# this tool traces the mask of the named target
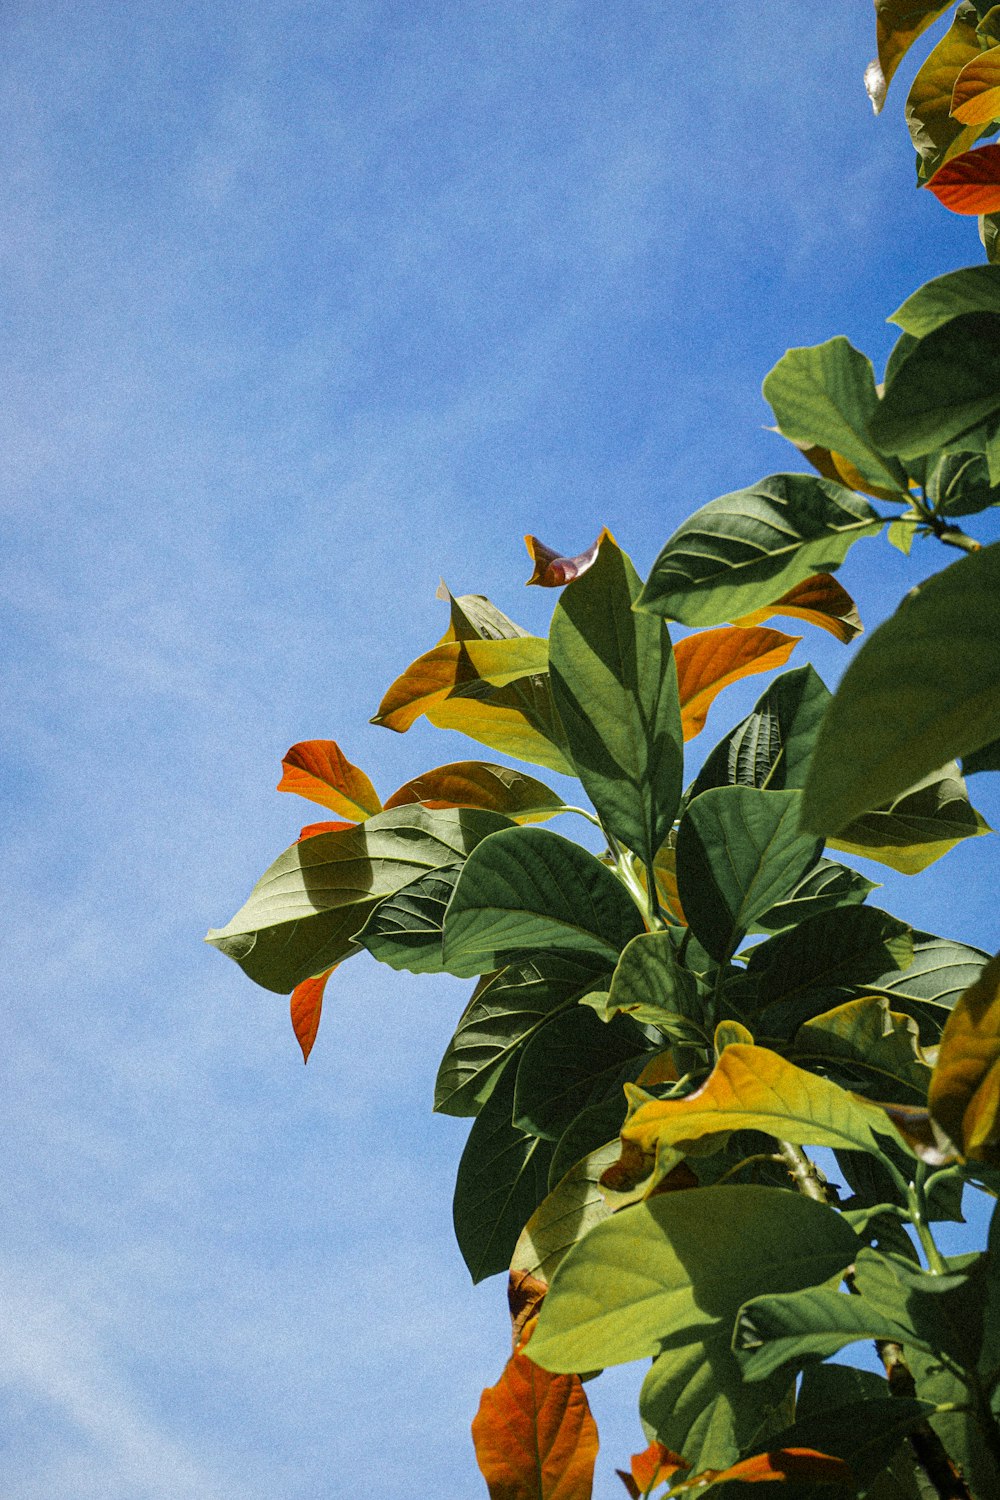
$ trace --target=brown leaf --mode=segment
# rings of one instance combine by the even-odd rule
[[[548,1288],[546,1282],[523,1269],[517,1270],[511,1269],[508,1278],[508,1303],[512,1325],[512,1340],[515,1353],[525,1340],[526,1325],[536,1317]]]
[[[683,1480],[674,1487],[672,1494],[703,1488],[726,1481],[735,1480],[750,1483],[797,1480],[818,1484],[833,1484],[855,1490],[855,1480],[849,1465],[841,1459],[812,1450],[804,1449],[783,1449],[742,1460],[722,1471],[707,1470]]]
[[[831,574],[822,573],[811,576],[795,586],[772,604],[734,621],[735,625],[745,627],[759,625],[775,614],[801,618],[827,631],[846,644],[862,632],[863,628],[854,600]]]
[[[293,990],[290,999],[290,1013],[293,1030],[303,1053],[303,1062],[307,1063],[319,1028],[325,987],[330,976],[334,971],[335,966],[319,975],[305,980]]]
[[[674,647],[684,740],[688,740],[698,734],[704,726],[708,710],[713,700],[725,686],[741,678],[770,670],[784,664],[801,637],[791,637],[777,631],[760,627],[725,626],[692,634],[677,642]]]
[[[277,787],[279,791],[291,792],[318,803],[356,822],[380,812],[382,804],[367,775],[347,759],[334,741],[313,740],[294,744],[282,759],[283,775]]]
[[[1000,210],[1000,145],[987,145],[961,154],[942,166],[925,185],[945,207],[956,214],[967,215],[991,214]]]
[[[464,761],[449,764],[427,771],[400,787],[384,804],[386,810],[419,802],[428,808],[469,807],[499,812],[519,823],[541,821],[561,811],[565,805],[560,797],[543,783],[515,769],[480,761]]]
[[[593,544],[582,553],[574,557],[563,556],[530,534],[524,538],[527,549],[534,565],[533,575],[527,580],[527,586],[536,585],[544,587],[560,587],[576,579],[589,569],[596,560],[601,543],[606,538],[614,540],[607,528],[602,528],[601,533]]]
[[[484,1391],[472,1431],[478,1465],[487,1483],[491,1500],[590,1500],[598,1445],[597,1429],[579,1375],[552,1374],[537,1367],[523,1352],[512,1355],[498,1384]]]
[[[990,960],[975,983],[960,998],[945,1024],[929,1089],[929,1109],[934,1126],[962,1156],[1000,1166],[1000,955]]]
[[[623,1483],[630,1497],[634,1500],[641,1500],[641,1493],[632,1475],[616,1468],[616,1473]]]

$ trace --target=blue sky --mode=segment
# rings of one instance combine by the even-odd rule
[[[450,1232],[450,1189],[467,1126],[429,1113],[434,1072],[469,985],[396,975],[358,958],[337,977],[310,1067],[303,1070],[282,999],[255,988],[202,941],[311,815],[307,804],[273,794],[282,753],[296,739],[334,737],[385,791],[464,746],[421,725],[402,739],[367,724],[385,685],[444,629],[435,585],[487,593],[524,623],[544,631],[553,596],[525,592],[524,531],[577,551],[607,523],[644,572],[675,525],[701,502],[794,463],[758,393],[762,377],[786,348],[845,333],[881,362],[893,342],[883,318],[927,277],[982,258],[974,227],[915,192],[899,82],[876,123],[860,85],[874,30],[867,5],[676,6],[659,3],[307,3],[303,0],[117,5],[7,0],[0,65],[4,520],[4,774],[5,1184],[0,1252],[0,1463],[6,1500],[255,1500],[483,1494],[467,1431],[482,1386],[497,1379],[508,1339],[500,1279],[472,1290]],[[881,901],[917,925],[997,948],[993,840],[979,839],[927,877],[888,882]],[[947,554],[926,544],[909,559],[864,542],[841,573],[870,625]],[[604,1431],[597,1500],[619,1494],[612,1472],[640,1442],[628,1371],[592,1388]],[[802,646],[832,683],[847,653],[811,636]],[[710,715],[706,751],[759,688]],[[978,778],[976,801],[996,825],[999,798]]]

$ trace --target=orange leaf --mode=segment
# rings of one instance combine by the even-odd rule
[[[603,528],[596,541],[582,553],[574,557],[565,557],[530,534],[524,538],[527,549],[534,564],[534,571],[526,584],[547,587],[560,587],[576,579],[589,569],[596,560],[601,543],[606,538],[614,540],[607,528]]]
[[[681,1493],[687,1490],[700,1489],[728,1480],[737,1480],[747,1483],[782,1481],[793,1479],[822,1484],[855,1487],[854,1476],[848,1464],[841,1459],[809,1449],[784,1449],[743,1460],[723,1471],[707,1470],[682,1481],[675,1486],[671,1493]]]
[[[925,185],[947,209],[955,213],[965,215],[991,214],[1000,210],[1000,145],[993,144],[968,151],[946,162]]]
[[[498,1384],[484,1391],[472,1429],[478,1465],[487,1483],[491,1500],[590,1500],[599,1437],[579,1375],[552,1374],[533,1364],[523,1352],[512,1355]]]
[[[1000,47],[993,47],[969,61],[959,72],[954,85],[950,112],[960,123],[971,125],[987,125],[1000,115]]]
[[[937,1133],[965,1157],[1000,1166],[1000,955],[990,960],[975,983],[963,993],[947,1018],[929,1088],[929,1110]]]
[[[319,1027],[325,987],[334,967],[317,976],[312,977],[299,984],[292,992],[290,1000],[290,1012],[293,1029],[302,1051],[304,1064],[308,1061]]]
[[[623,1480],[630,1494],[638,1500],[651,1494],[656,1487],[669,1481],[673,1475],[690,1467],[685,1460],[657,1441],[653,1441],[647,1449],[631,1458],[631,1476],[620,1470],[616,1471]]]
[[[758,625],[774,615],[792,616],[804,619],[824,629],[846,644],[862,632],[863,628],[854,600],[831,574],[820,573],[803,580],[769,606],[739,618],[734,623],[743,627]]]
[[[524,1336],[527,1325],[536,1317],[548,1288],[546,1282],[523,1269],[516,1270],[512,1269],[508,1277],[508,1304],[511,1318],[513,1347],[515,1354],[522,1343],[527,1341]]]
[[[323,833],[346,830],[356,826],[353,822],[337,821],[330,822],[319,822],[305,826],[301,830],[296,843]]]
[[[684,740],[688,740],[698,734],[704,726],[708,708],[721,690],[730,683],[747,676],[767,671],[784,664],[801,637],[791,637],[774,630],[758,627],[729,626],[703,631],[686,637],[675,644],[674,651],[677,668]]]
[[[345,757],[334,741],[313,740],[294,744],[283,758],[283,776],[276,789],[296,794],[318,803],[356,822],[382,811],[382,804],[368,777]]]
[[[856,467],[840,454],[817,445],[796,443],[794,445],[822,476],[851,489],[873,497],[899,502],[900,492],[881,487],[871,483]],[[780,428],[770,429],[780,433]]]
[[[400,787],[384,804],[386,810],[419,802],[429,808],[470,807],[500,812],[520,823],[544,820],[562,810],[565,804],[558,795],[538,780],[512,768],[479,761],[464,761],[449,764],[427,771]]]

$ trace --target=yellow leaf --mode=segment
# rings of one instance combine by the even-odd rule
[[[774,630],[758,627],[747,628],[733,625],[699,632],[686,637],[675,644],[674,651],[677,669],[683,736],[687,740],[697,735],[704,726],[709,706],[725,686],[741,678],[771,670],[785,663],[801,637],[791,637]]]
[[[334,741],[312,740],[294,744],[282,760],[283,774],[276,790],[294,793],[326,807],[354,821],[360,821],[381,811],[382,804],[367,775],[347,759]]]
[[[996,46],[971,59],[960,71],[955,81],[951,104],[951,114],[962,123],[970,125],[989,124],[1000,115],[1000,46]]]
[[[817,445],[795,443],[794,445],[822,476],[855,491],[876,498],[899,502],[900,491],[881,487],[873,484],[852,464],[840,454]]]
[[[935,1128],[961,1156],[1000,1166],[1000,955],[991,959],[976,982],[965,991],[953,1009],[944,1028],[929,1091],[930,1116]]]

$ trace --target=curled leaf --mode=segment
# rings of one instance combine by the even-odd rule
[[[560,587],[574,580],[589,569],[596,560],[602,541],[606,538],[613,539],[607,528],[603,528],[595,542],[583,552],[574,557],[567,557],[542,542],[536,537],[529,534],[524,538],[527,549],[534,565],[533,575],[527,580],[527,586]]]
[[[929,1093],[930,1117],[940,1133],[962,1156],[1000,1166],[1000,955],[990,960],[975,983],[961,995],[944,1028]]]
[[[622,1479],[629,1494],[638,1500],[651,1495],[655,1489],[671,1480],[674,1475],[688,1468],[686,1461],[661,1443],[654,1441],[643,1452],[632,1456],[628,1474],[621,1470],[616,1471]]]
[[[955,80],[951,103],[951,114],[962,123],[970,125],[990,123],[1000,115],[1000,46],[993,47],[973,58],[962,68]]]
[[[787,1448],[741,1460],[725,1470],[707,1470],[683,1480],[672,1488],[671,1494],[678,1494],[693,1490],[698,1490],[730,1480],[748,1483],[795,1480],[817,1484],[832,1484],[854,1490],[854,1477],[850,1466],[842,1459],[807,1448]]]
[[[862,632],[863,626],[854,600],[834,577],[826,572],[813,575],[791,589],[770,605],[734,621],[734,625],[746,627],[759,625],[775,615],[801,618],[827,631],[846,644]]]
[[[462,806],[480,808],[501,813],[519,823],[542,821],[561,811],[565,805],[560,797],[540,781],[512,768],[486,762],[464,761],[449,764],[427,771],[401,786],[385,803],[386,810],[418,802],[431,809]]]
[[[293,1030],[303,1054],[303,1062],[307,1063],[318,1032],[326,983],[334,971],[335,966],[316,976],[305,980],[293,990],[290,999],[290,1013]]]
[[[294,744],[282,760],[283,774],[276,790],[294,793],[322,805],[355,822],[361,821],[381,811],[382,804],[368,776],[348,760],[335,742],[326,740],[312,740]]]
[[[989,145],[967,151],[947,162],[924,184],[948,210],[961,215],[988,215],[1000,210],[1000,145]]]
[[[881,95],[882,99],[899,64],[911,46],[935,19],[950,7],[951,0],[943,4],[935,0],[875,0],[877,27],[878,66],[882,75]],[[870,63],[866,75],[866,84],[874,103],[873,89],[878,93],[878,85],[874,79],[869,83],[868,75],[874,65]]]
[[[682,728],[685,741],[696,736],[704,726],[709,706],[725,686],[741,678],[771,670],[785,663],[801,637],[792,637],[768,628],[734,625],[695,633],[677,642],[674,651],[677,668]]]

